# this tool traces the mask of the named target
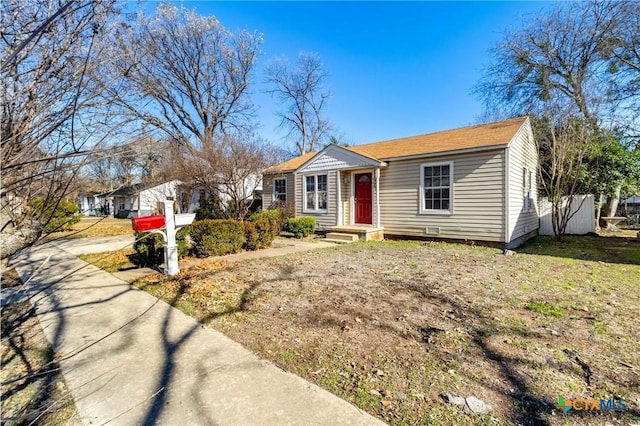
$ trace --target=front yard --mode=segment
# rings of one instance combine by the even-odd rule
[[[46,236],[45,240],[60,239],[70,239],[92,237],[98,237],[122,235],[132,235],[132,230],[131,219],[122,219],[110,217],[82,217],[80,222],[72,225],[68,231],[56,232]]]
[[[206,264],[183,271],[175,280],[156,274],[133,284],[163,299],[284,368],[319,385],[391,424],[564,424],[578,420],[582,424],[631,424],[640,422],[640,291],[640,243],[628,237],[578,237],[559,245],[540,236],[508,257],[497,249],[459,244],[416,242],[387,242],[346,245],[292,256],[233,264]],[[570,412],[566,419],[554,406],[560,398],[624,398],[628,409],[622,413]],[[441,395],[448,393],[463,397],[474,396],[494,407],[489,414],[466,414],[459,406],[446,403]]]

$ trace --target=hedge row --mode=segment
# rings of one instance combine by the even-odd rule
[[[316,226],[316,219],[313,217],[292,217],[293,212],[283,207],[282,209],[262,210],[251,215],[250,220],[255,221],[255,220],[264,219],[276,223],[278,232],[283,231],[290,232],[297,238],[303,238],[315,232]]]
[[[187,255],[204,256],[215,256],[238,252],[242,249],[249,250],[254,250],[266,248],[270,246],[278,232],[278,223],[274,220],[259,218],[252,221],[243,222],[230,219],[221,220],[217,219],[212,219],[196,221],[191,225],[183,227],[176,235],[179,256],[183,257]],[[146,265],[157,264],[162,262],[164,258],[164,238],[157,233],[136,233],[134,248],[137,254],[139,263]]]

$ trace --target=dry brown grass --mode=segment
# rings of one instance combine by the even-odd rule
[[[77,414],[73,399],[64,381],[55,359],[55,355],[51,349],[33,309],[27,300],[1,309],[2,323],[2,332],[0,382],[0,423],[7,425],[35,424],[40,425],[77,425],[82,424]],[[11,287],[21,284],[14,269],[2,271],[2,287]]]
[[[47,240],[56,239],[86,238],[87,237],[101,237],[123,235],[132,235],[131,219],[119,219],[111,217],[83,217],[79,223],[73,225],[71,229],[67,231],[52,233],[46,237]]]
[[[559,245],[540,237],[509,258],[496,249],[443,243],[389,242],[350,245],[280,258],[188,269],[174,280],[159,276],[136,283],[286,369],[316,383],[391,424],[562,424],[579,419],[582,424],[601,424],[606,421],[628,424],[640,421],[640,325],[636,319],[640,308],[640,244],[628,238],[571,238]],[[565,418],[553,407],[558,397],[625,398],[629,409],[624,413]],[[447,405],[440,396],[446,392],[477,397],[491,404],[495,410],[489,415],[466,415],[457,406]],[[587,380],[576,356],[594,373]]]

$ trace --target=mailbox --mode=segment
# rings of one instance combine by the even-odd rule
[[[162,215],[155,215],[151,216],[137,217],[132,218],[132,224],[133,230],[137,232],[141,232],[150,230],[159,229],[165,227],[165,217]]]
[[[174,216],[175,226],[177,227],[189,225],[194,221],[195,217],[195,213],[183,213],[181,214],[175,214]]]

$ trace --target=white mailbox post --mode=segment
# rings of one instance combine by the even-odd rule
[[[165,273],[170,276],[178,274],[180,270],[178,264],[178,247],[176,241],[176,232],[183,226],[191,224],[195,218],[195,214],[191,213],[181,214],[174,214],[174,200],[164,200],[165,230],[164,229],[165,247],[164,251],[166,268]]]

